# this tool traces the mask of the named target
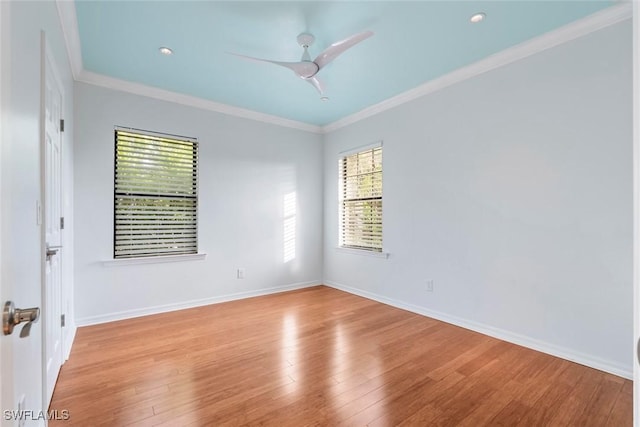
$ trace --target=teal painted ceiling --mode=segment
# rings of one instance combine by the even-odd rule
[[[613,5],[611,1],[341,1],[337,2],[325,1],[114,1],[75,1],[84,70],[95,73],[319,126],[328,124],[510,47]],[[332,43],[364,30],[371,30],[376,34],[343,53],[317,75],[324,83],[329,102],[321,101],[316,90],[289,70],[272,64],[252,61],[228,54],[228,52],[281,61],[300,61],[302,50],[296,41],[297,34],[307,31],[317,38],[309,49],[312,59]],[[475,12],[484,12],[487,19],[474,25],[468,20]],[[161,46],[170,47],[175,54],[166,57],[158,52]]]

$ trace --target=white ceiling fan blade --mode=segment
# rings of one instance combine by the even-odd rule
[[[309,82],[319,93],[322,97],[324,94],[324,87],[322,83],[316,76],[305,79],[305,81]]]
[[[351,36],[344,40],[332,44],[319,55],[314,61],[318,66],[320,70],[338,56],[345,51],[360,42],[370,37],[374,34],[372,31],[366,31]]]
[[[230,52],[226,52],[229,54],[253,61],[264,62],[270,63],[284,67],[289,69],[293,71],[297,76],[302,78],[306,78],[310,77],[314,75],[318,72],[319,68],[315,63],[310,61],[290,62],[275,61],[253,57],[248,56]]]

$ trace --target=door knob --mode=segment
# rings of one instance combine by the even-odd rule
[[[12,333],[15,326],[21,323],[26,323],[20,335],[21,337],[25,337],[29,335],[31,324],[38,321],[40,314],[40,309],[36,307],[25,309],[16,309],[12,301],[7,301],[4,306],[2,318],[3,330],[4,335],[9,335]]]

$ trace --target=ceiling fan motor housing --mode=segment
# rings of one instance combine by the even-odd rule
[[[297,67],[297,69],[293,72],[298,76],[303,79],[307,79],[312,77],[318,73],[319,69],[318,65],[314,62],[310,61],[302,61]]]

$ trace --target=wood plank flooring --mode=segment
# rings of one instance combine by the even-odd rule
[[[128,320],[80,328],[69,360],[62,368],[50,410],[69,410],[70,420],[50,422],[50,426],[211,426],[244,425],[301,426],[632,426],[632,381],[343,292],[322,286],[301,290]]]

